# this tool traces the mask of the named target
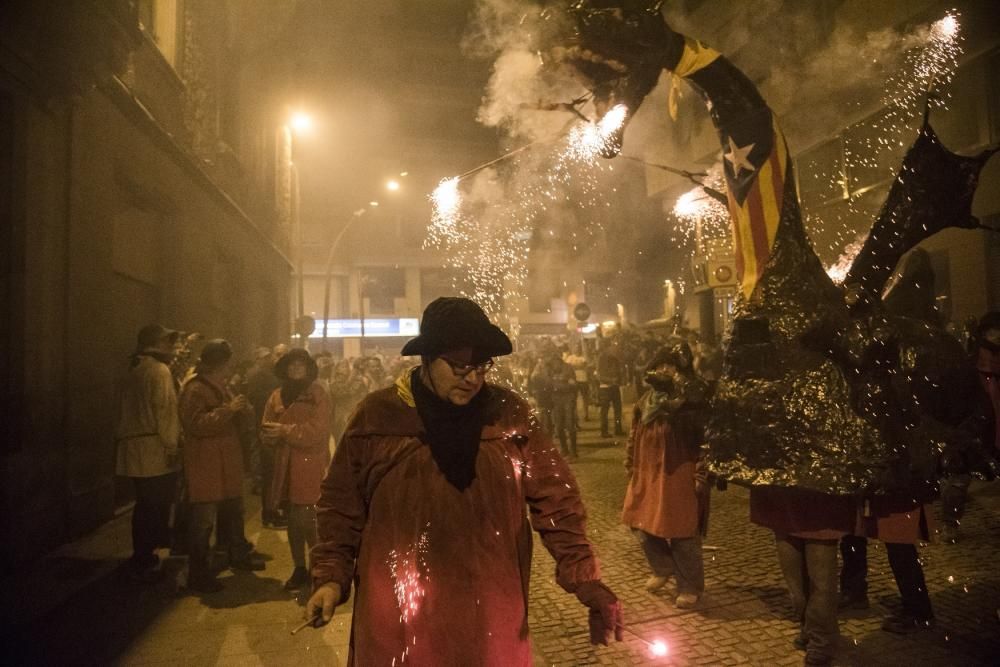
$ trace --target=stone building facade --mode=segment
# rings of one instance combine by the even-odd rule
[[[4,563],[20,563],[107,520],[130,498],[130,487],[114,477],[115,383],[126,368],[138,328],[150,322],[231,340],[239,352],[289,338],[289,230],[279,224],[275,168],[280,86],[267,86],[279,77],[267,54],[268,42],[293,10],[293,2],[202,3],[182,0],[69,0],[57,3],[16,0],[0,7],[0,318],[0,376],[3,380],[0,408],[0,530],[5,536]]]

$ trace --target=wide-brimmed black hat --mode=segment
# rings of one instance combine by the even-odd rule
[[[420,334],[406,343],[400,353],[404,356],[433,356],[447,351],[470,347],[476,360],[482,360],[492,357],[508,355],[513,349],[510,339],[500,328],[492,324],[482,308],[469,299],[460,297],[441,297],[429,304],[423,314],[420,325]]]
[[[204,368],[212,369],[220,367],[232,358],[233,353],[232,348],[229,342],[223,339],[213,339],[205,343],[200,353],[199,360],[199,364]]]
[[[281,380],[287,379],[287,373],[289,365],[296,361],[302,361],[307,366],[307,378],[314,380],[318,377],[318,365],[315,359],[310,355],[308,351],[302,348],[293,348],[276,362],[274,368],[274,373],[277,378]]]

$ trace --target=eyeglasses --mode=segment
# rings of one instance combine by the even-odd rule
[[[464,378],[468,376],[471,372],[475,371],[478,375],[483,376],[491,370],[495,362],[491,359],[479,364],[466,364],[454,361],[444,356],[438,357],[446,362],[456,377]]]

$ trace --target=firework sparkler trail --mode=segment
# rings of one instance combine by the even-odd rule
[[[622,630],[632,635],[644,643],[654,657],[664,657],[668,655],[669,649],[667,645],[664,641],[659,639],[655,640],[649,640],[644,637],[625,625],[621,625]]]
[[[679,224],[676,229],[681,235],[673,240],[679,245],[687,247],[693,252],[705,249],[696,247],[706,239],[725,239],[731,237],[730,220],[728,208],[714,193],[724,191],[725,187],[721,165],[717,164],[704,174],[702,183],[681,195],[675,203],[671,212]]]
[[[843,163],[831,171],[820,169],[817,164],[806,165],[812,179],[820,183],[825,197],[842,199],[846,205],[807,212],[807,226],[812,235],[830,238],[826,256],[840,256],[826,271],[836,281],[844,279],[856,252],[858,228],[854,221],[860,219],[868,220],[876,212],[867,210],[865,200],[859,191],[874,184],[891,181],[896,175],[902,153],[910,143],[915,124],[931,109],[946,110],[949,97],[947,87],[954,77],[962,50],[962,33],[959,13],[951,12],[907,38],[906,43],[914,45],[903,55],[902,66],[886,79],[880,101],[882,109],[857,125],[843,136]]]
[[[500,316],[506,301],[520,297],[527,274],[527,257],[535,220],[552,206],[570,200],[566,190],[573,185],[584,192],[585,198],[579,205],[583,208],[600,206],[596,174],[606,168],[598,157],[614,132],[620,128],[628,113],[624,106],[612,108],[598,123],[572,123],[556,137],[532,142],[457,176],[443,180],[431,195],[433,212],[426,245],[447,251],[449,265],[461,276],[465,286],[456,285],[458,291],[480,303],[491,315]],[[531,160],[546,163],[539,178],[513,179],[512,183],[499,182],[496,169],[501,163],[513,162],[515,173],[526,164],[528,150],[544,144],[557,144],[551,153]],[[472,190],[484,184],[503,191],[503,207],[470,195],[463,195],[460,184],[473,177],[477,178]]]

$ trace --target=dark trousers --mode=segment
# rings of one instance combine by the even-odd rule
[[[132,516],[132,536],[133,548],[132,563],[139,568],[154,567],[158,561],[154,551],[159,547],[170,547],[170,514],[176,491],[176,472],[153,477],[133,477],[136,501]]]
[[[575,394],[572,396],[560,397],[556,399],[552,412],[553,428],[560,444],[560,450],[562,454],[576,456],[577,452],[576,408]]]
[[[922,567],[919,561],[916,546],[911,544],[886,543],[887,556],[902,600],[903,613],[920,621],[928,621],[934,617]],[[843,564],[840,576],[840,592],[859,597],[867,593],[867,541],[866,537],[846,536],[841,540],[840,547]]]
[[[639,529],[633,529],[633,533],[637,538],[649,565],[656,576],[665,577],[675,576],[678,594],[689,593],[699,595],[704,591],[704,572],[702,548],[702,539],[700,535],[687,538],[662,538],[645,532]]]
[[[539,422],[545,432],[551,436],[554,430],[553,409],[552,405],[545,405],[539,404],[537,407],[537,411]]]
[[[231,562],[244,559],[252,552],[253,546],[245,538],[242,498],[238,497],[215,502],[189,503],[189,543],[190,575],[192,579],[205,578],[213,576],[211,565],[212,551],[210,545],[213,530],[218,524],[217,545],[224,546]]]
[[[287,532],[289,545],[294,565],[300,567],[306,567],[306,545],[311,549],[317,542],[317,530],[315,505],[301,505],[291,504],[289,507]]]
[[[585,419],[589,419],[590,395],[590,388],[589,383],[585,381],[581,382],[577,381],[577,392],[581,400],[584,409]]]
[[[609,436],[609,422],[608,417],[609,407],[613,409],[614,413],[615,431],[616,436],[625,434],[622,427],[622,400],[620,386],[610,386],[600,387],[598,393],[600,412],[600,423],[602,435]]]
[[[837,573],[837,540],[820,540],[806,539],[775,533],[779,564],[787,586],[796,615],[801,625],[801,636],[807,641],[809,651],[830,656],[834,654],[839,630],[837,614],[838,608]]]
[[[947,524],[957,527],[964,513],[968,490],[971,480],[971,475],[962,473],[948,474],[940,483],[940,494],[942,510],[942,519]]]
[[[259,455],[259,465],[261,484],[261,510],[262,522],[273,522],[277,517],[275,516],[276,512],[267,510],[270,505],[271,485],[273,474],[275,453],[273,447],[261,446],[258,451]]]

